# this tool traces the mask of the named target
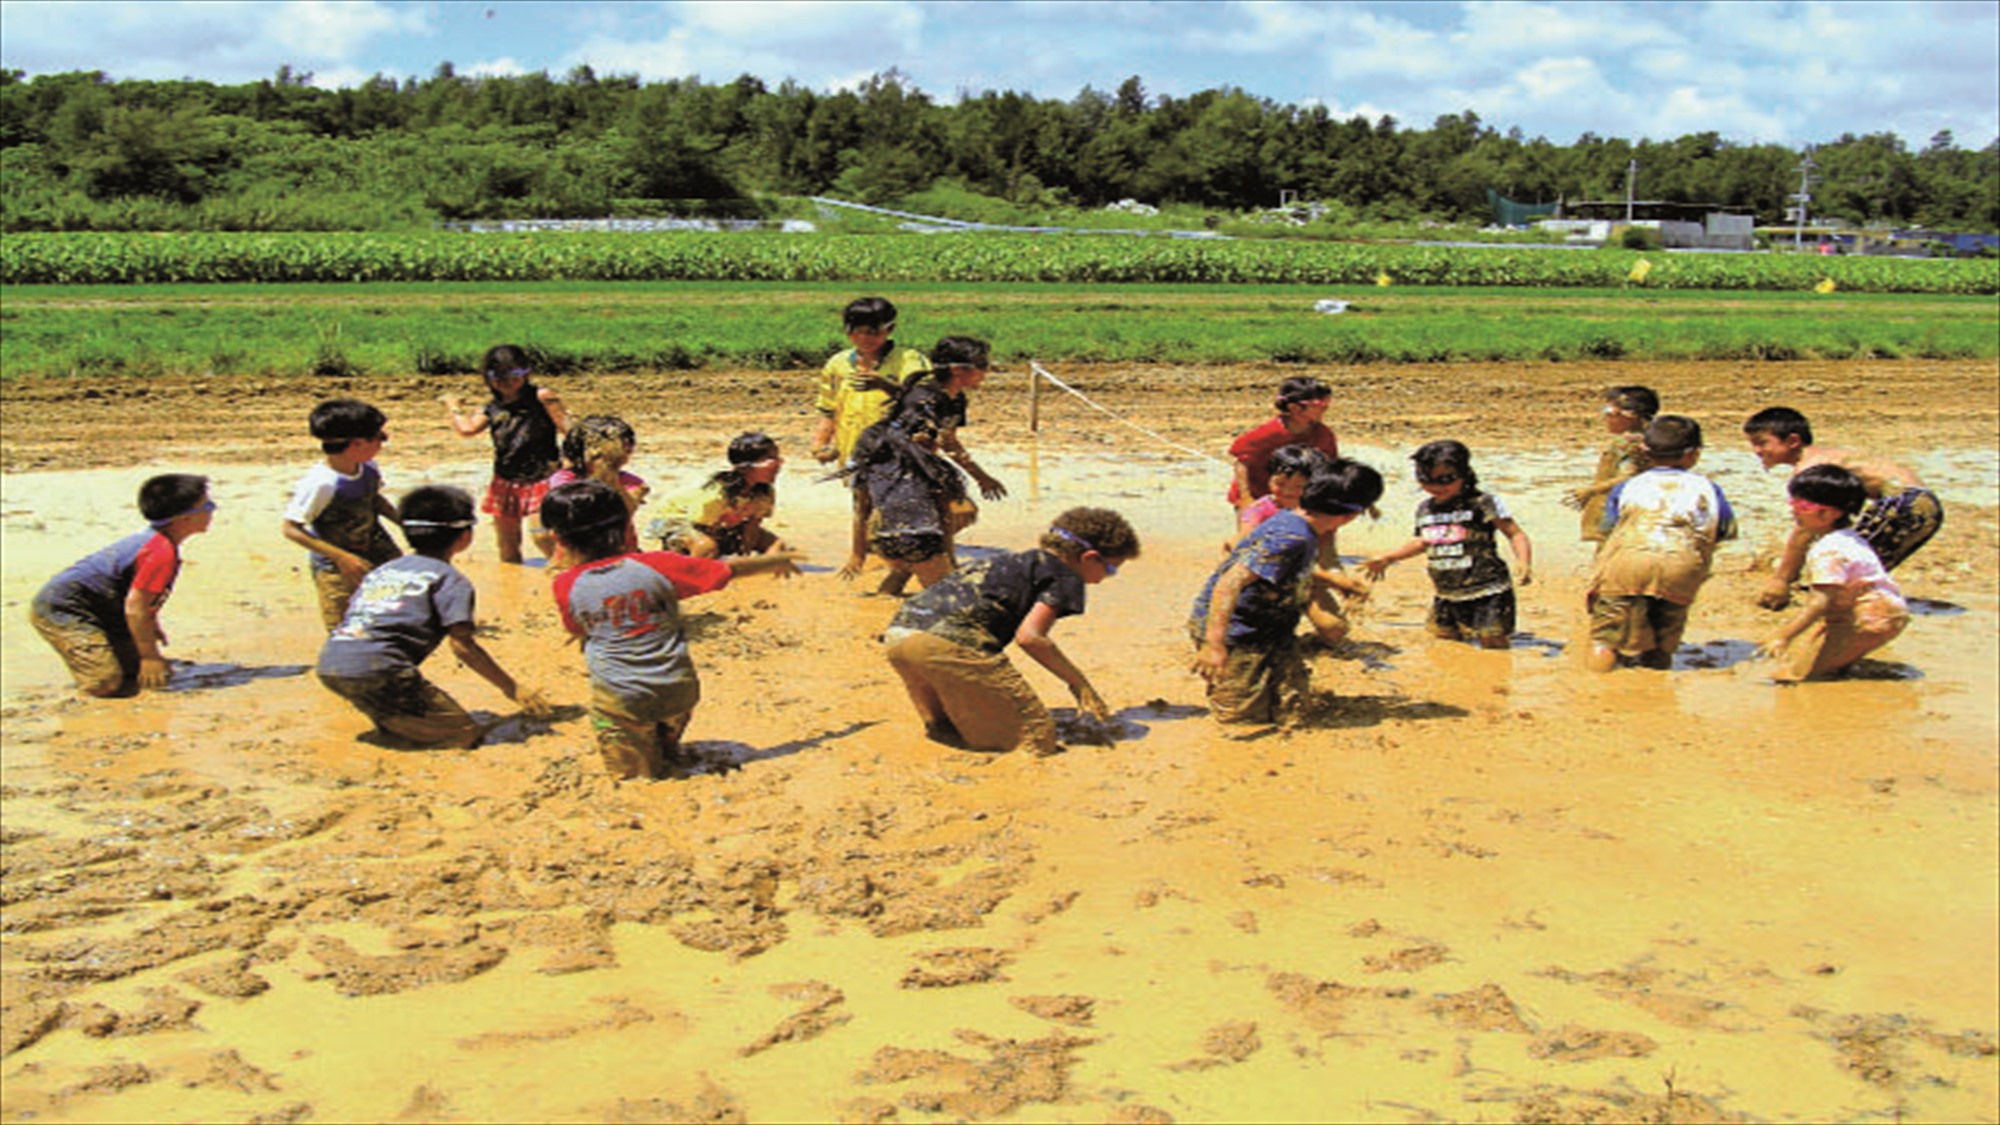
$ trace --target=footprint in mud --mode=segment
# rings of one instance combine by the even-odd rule
[[[189,663],[174,664],[169,684],[162,690],[172,693],[227,687],[238,687],[257,680],[303,676],[310,668],[305,665],[248,666],[226,663]]]
[[[1528,632],[1516,632],[1510,639],[1510,648],[1523,650],[1538,649],[1545,658],[1556,658],[1568,647],[1566,642],[1538,636]]]
[[[1924,598],[1909,598],[1906,603],[1912,616],[1957,616],[1966,613],[1965,607],[1957,604],[1939,600]]]
[[[1697,645],[1683,645],[1675,654],[1672,665],[1674,671],[1725,669],[1731,668],[1754,659],[1758,645],[1745,641],[1724,639],[1710,641]]]

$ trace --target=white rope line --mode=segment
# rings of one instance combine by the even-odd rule
[[[1066,383],[1035,361],[1030,360],[1030,367],[1034,376],[1042,378],[1073,396],[1088,406],[1124,425],[1150,437],[1173,449],[1181,451],[1223,467],[1229,467],[1229,463],[1200,450],[1175,443],[1156,432],[1145,428],[1102,406]]]

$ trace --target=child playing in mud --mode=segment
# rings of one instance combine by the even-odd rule
[[[320,441],[326,460],[305,473],[284,512],[284,538],[307,549],[323,624],[329,632],[342,622],[350,598],[364,576],[376,566],[400,556],[401,552],[380,521],[396,519],[396,508],[383,493],[383,475],[374,463],[388,439],[385,416],[373,406],[353,399],[333,399],[318,404],[309,417],[310,433]]]
[[[852,347],[830,358],[823,368],[814,405],[819,417],[813,436],[812,456],[819,462],[848,467],[862,433],[888,416],[906,384],[930,368],[930,362],[917,350],[897,345],[893,339],[898,313],[894,304],[882,297],[863,297],[850,302],[843,312],[844,330]],[[850,553],[839,574],[847,580],[859,573],[868,552],[866,494],[856,490],[850,533]]]
[[[1296,510],[1280,510],[1237,544],[1207,581],[1193,605],[1188,628],[1196,649],[1192,669],[1206,680],[1211,715],[1226,728],[1250,728],[1291,721],[1303,704],[1307,673],[1295,633],[1308,600],[1320,540],[1369,509],[1382,495],[1383,479],[1371,467],[1344,459],[1308,481]]]
[[[209,529],[217,504],[209,497],[206,477],[177,473],[152,476],[140,486],[138,508],[150,529],[127,536],[68,567],[43,586],[31,603],[31,621],[39,635],[57,651],[82,694],[102,698],[166,686],[171,668],[160,650],[168,643],[158,617],[175,584],[180,566],[180,543]]]
[[[1772,407],[1756,412],[1742,425],[1752,449],[1767,470],[1786,464],[1801,469],[1818,464],[1837,464],[1861,480],[1868,500],[1853,524],[1855,532],[1875,550],[1885,570],[1892,571],[1935,536],[1944,519],[1942,504],[1909,467],[1852,450],[1815,446],[1812,428],[1805,416],[1789,407]],[[1768,609],[1784,609],[1791,601],[1791,585],[1798,577],[1814,533],[1802,525],[1794,527],[1770,578],[1758,596],[1758,603]]]
[[[784,464],[777,442],[761,432],[745,432],[731,441],[725,453],[730,467],[714,474],[699,487],[671,496],[659,505],[646,534],[660,541],[661,549],[704,558],[756,555],[785,551],[784,542],[762,525],[775,511],[774,483]],[[788,578],[794,571],[781,571]]]
[[[1035,549],[979,560],[955,571],[902,604],[884,635],[888,661],[901,677],[930,739],[972,750],[1007,752],[1022,747],[1041,757],[1059,751],[1054,720],[1046,706],[1003,653],[1010,641],[1069,686],[1079,710],[1102,722],[1112,714],[1085,675],[1066,656],[1049,635],[1059,619],[1085,612],[1086,586],[1100,583],[1141,552],[1137,535],[1121,515],[1105,508],[1073,508],[1058,515]]]
[[[1612,437],[1601,447],[1593,483],[1565,492],[1561,502],[1580,511],[1581,540],[1601,544],[1606,534],[1602,524],[1605,499],[1615,486],[1650,467],[1644,451],[1643,430],[1659,412],[1658,395],[1652,390],[1639,384],[1608,387],[1603,393],[1602,415],[1605,429]]]
[[[591,679],[591,717],[599,751],[608,770],[619,779],[663,777],[670,766],[684,766],[680,741],[702,692],[678,612],[680,598],[721,589],[736,576],[791,568],[797,554],[777,553],[729,559],[694,558],[671,552],[634,553],[625,545],[630,513],[619,490],[594,479],[559,485],[544,498],[543,520],[560,544],[560,557],[570,566],[555,579],[554,595],[565,629],[582,641]]]
[[[1702,455],[1702,428],[1691,418],[1662,414],[1646,427],[1643,440],[1653,467],[1616,486],[1608,496],[1605,523],[1608,535],[1594,563],[1585,603],[1590,614],[1592,646],[1585,665],[1593,671],[1606,673],[1625,662],[1657,670],[1668,669],[1684,633],[1692,601],[1708,576],[1717,542],[1735,537],[1735,519],[1726,498],[1712,481],[1690,471]]]
[[[1371,591],[1367,582],[1348,573],[1340,566],[1336,534],[1322,536],[1314,572],[1312,597],[1305,614],[1320,643],[1336,647],[1352,631],[1345,600],[1365,601]],[[1295,510],[1311,476],[1329,471],[1336,462],[1314,448],[1294,445],[1282,447],[1272,453],[1266,465],[1271,492],[1240,511],[1238,522],[1239,535],[1224,550],[1230,549],[1280,510]]]
[[[390,561],[369,572],[351,598],[345,617],[323,643],[316,670],[322,685],[349,702],[375,723],[378,733],[417,747],[472,748],[484,732],[481,726],[455,699],[422,676],[419,666],[447,638],[454,656],[531,714],[546,707],[533,692],[524,692],[475,639],[474,587],[449,561],[472,546],[475,520],[472,496],[456,487],[424,486],[407,493],[399,508],[400,522],[414,554]]]
[[[492,515],[501,562],[522,563],[523,518],[533,516],[548,488],[548,477],[560,467],[558,441],[568,425],[561,399],[552,391],[532,384],[527,354],[515,345],[500,345],[488,350],[482,361],[483,377],[492,397],[479,414],[466,414],[459,395],[445,394],[438,400],[447,408],[449,425],[464,439],[489,431],[494,448],[493,475],[481,509]]]
[[[939,340],[933,351],[937,366],[909,384],[890,418],[870,428],[856,444],[851,464],[852,486],[866,497],[868,546],[891,563],[891,573],[885,577],[877,593],[899,595],[911,574],[925,587],[934,584],[955,566],[955,536],[976,521],[978,509],[967,494],[960,473],[971,477],[988,500],[1006,496],[1005,486],[977,465],[957,435],[967,419],[967,392],[982,384],[987,374],[990,349],[984,341],[950,335]]]
[[[1337,437],[1322,421],[1330,402],[1331,390],[1325,383],[1307,376],[1286,378],[1279,386],[1275,402],[1276,417],[1240,435],[1228,449],[1235,462],[1234,475],[1227,497],[1238,513],[1271,491],[1267,463],[1272,453],[1285,446],[1302,445],[1316,449],[1331,459],[1339,456]]]
[[[1853,519],[1864,510],[1868,497],[1862,479],[1836,464],[1824,463],[1805,466],[1787,484],[1796,526],[1814,536],[1805,556],[1801,581],[1810,589],[1801,610],[1760,647],[1758,655],[1779,660],[1774,678],[1782,683],[1833,676],[1897,637],[1909,623],[1909,612],[1898,588],[1872,547],[1852,528]]]
[[[561,445],[564,467],[552,474],[547,483],[550,490],[581,480],[596,480],[612,488],[624,500],[629,514],[638,511],[651,489],[641,477],[624,469],[636,447],[636,436],[632,427],[621,418],[603,415],[591,415],[578,420],[565,435]],[[544,524],[533,532],[537,547],[546,556],[553,557],[557,537]],[[624,549],[636,552],[639,543],[635,521],[628,519]]]
[[[1429,441],[1412,455],[1418,483],[1428,498],[1418,503],[1415,539],[1365,561],[1364,566],[1371,577],[1380,579],[1392,563],[1425,553],[1435,594],[1427,623],[1429,633],[1445,640],[1469,639],[1483,649],[1505,649],[1516,627],[1516,587],[1532,583],[1532,542],[1498,497],[1479,488],[1467,447],[1456,440]],[[1495,541],[1505,535],[1520,570],[1512,576]]]

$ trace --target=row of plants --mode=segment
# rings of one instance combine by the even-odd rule
[[[285,233],[15,234],[0,242],[0,284],[598,280],[602,281],[981,282],[1492,286],[1794,291],[1818,288],[1877,293],[2000,294],[2000,260],[1949,261],[1744,254],[1640,254],[1619,250],[1590,251],[1091,236],[979,234],[864,236],[763,233],[390,233]]]
[[[2000,310],[1986,297],[1776,293],[1705,294],[1685,291],[1351,288],[1303,293],[1284,287],[931,284],[883,289],[904,308],[899,338],[922,348],[946,333],[966,333],[992,340],[1001,362],[1390,364],[1408,362],[1861,359],[1990,359],[2000,354]],[[856,293],[851,285],[506,283],[398,285],[219,286],[41,287],[14,291],[0,313],[8,376],[468,374],[489,345],[507,340],[525,345],[545,373],[707,369],[814,369],[841,346],[838,309]],[[1316,314],[1310,299],[1325,292],[1350,299],[1345,314]]]

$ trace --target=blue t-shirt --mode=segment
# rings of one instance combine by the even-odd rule
[[[38,593],[33,602],[34,613],[57,622],[90,624],[113,636],[130,635],[124,604],[131,589],[164,596],[172,590],[179,568],[178,548],[171,539],[151,529],[128,536],[82,559],[51,579]]]
[[[1269,648],[1291,638],[1310,596],[1312,579],[1320,543],[1307,520],[1296,512],[1282,509],[1240,541],[1206,582],[1194,604],[1189,625],[1197,639],[1205,635],[1211,598],[1220,577],[1240,563],[1254,576],[1229,611],[1230,617],[1225,639],[1228,647]]]
[[[420,555],[399,557],[368,572],[353,595],[341,624],[333,630],[322,647],[317,668],[321,675],[346,678],[370,677],[415,668],[435,650],[455,624],[473,625],[475,593],[472,583],[447,562]]]

